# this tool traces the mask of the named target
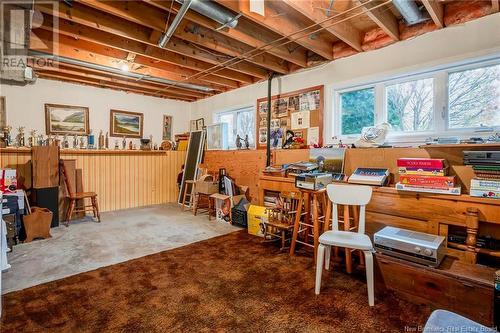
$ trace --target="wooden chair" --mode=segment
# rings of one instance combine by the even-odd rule
[[[370,237],[365,234],[365,215],[366,205],[370,202],[372,194],[372,188],[368,186],[358,185],[345,185],[329,184],[327,188],[328,197],[333,204],[332,214],[332,230],[324,232],[319,238],[319,243],[316,267],[316,275],[315,294],[319,295],[320,291],[323,266],[329,271],[331,250],[332,247],[342,247],[347,249],[353,249],[360,250],[364,253],[366,272],[369,305],[374,307],[374,289],[373,246]],[[357,232],[339,230],[338,205],[351,206],[359,206],[360,210]],[[349,216],[344,216],[344,224],[349,220]]]
[[[279,196],[280,203],[278,208],[268,210],[268,220],[264,225],[263,229],[264,235],[264,239],[272,241],[281,240],[281,246],[280,251],[286,249],[286,243],[291,238],[287,238],[287,234],[290,234],[294,227],[295,216],[297,212],[299,203],[299,198],[300,194],[295,192],[284,192]]]
[[[66,217],[65,225],[68,226],[71,218],[74,213],[85,212],[91,209],[95,219],[96,217],[98,222],[101,222],[100,215],[97,198],[97,194],[94,192],[75,192],[69,180],[67,171],[63,160],[61,160],[60,165],[66,188],[68,194],[69,202],[69,207],[67,212]],[[83,206],[76,207],[76,200],[83,200]],[[90,205],[86,205],[85,202],[86,199],[90,199],[91,203]]]

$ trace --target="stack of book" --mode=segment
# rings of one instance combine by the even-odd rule
[[[464,164],[472,166],[474,173],[474,177],[471,181],[470,196],[500,199],[500,151],[464,151]]]
[[[461,195],[461,187],[456,185],[455,180],[455,176],[448,176],[448,166],[446,160],[442,159],[414,158],[399,158],[397,163],[400,179],[396,186],[396,190],[444,194]]]

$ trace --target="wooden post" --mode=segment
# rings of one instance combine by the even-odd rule
[[[477,237],[479,226],[479,211],[477,208],[469,207],[466,211],[466,231],[467,235],[465,243],[467,247],[465,257],[466,261],[470,263],[475,264],[477,259],[476,247],[477,243]]]

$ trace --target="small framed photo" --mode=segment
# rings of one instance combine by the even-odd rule
[[[55,104],[45,104],[45,112],[46,134],[49,135],[87,135],[90,133],[89,124],[89,107],[74,106]]]
[[[172,140],[172,116],[164,115],[163,118],[163,137],[162,135],[163,140]]]
[[[110,136],[117,137],[139,138],[143,138],[143,121],[144,115],[141,113],[137,113],[125,111],[115,110],[110,110]]]
[[[204,127],[204,118],[200,118],[196,120],[197,130],[202,130]]]

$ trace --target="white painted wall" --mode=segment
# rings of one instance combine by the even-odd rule
[[[293,74],[274,80],[272,87],[272,94],[284,93],[316,85],[325,85],[325,123],[323,136],[326,143],[331,143],[333,90],[342,87],[350,86],[402,74],[408,72],[413,72],[446,64],[474,58],[495,55],[500,56],[500,12],[463,24],[436,31],[377,50],[337,60],[314,69]],[[214,113],[242,106],[255,105],[258,98],[267,96],[267,81],[256,84],[211,97],[191,104],[191,119],[204,117],[207,123],[212,123]]]
[[[0,95],[6,96],[7,121],[13,128],[13,139],[16,135],[18,126],[25,126],[26,138],[31,129],[36,129],[39,134],[45,134],[45,118],[44,103],[72,105],[89,107],[90,127],[96,137],[102,129],[104,134],[109,131],[110,109],[144,113],[144,137],[148,138],[152,133],[154,142],[160,144],[162,140],[162,125],[163,115],[173,115],[173,133],[175,134],[187,131],[189,126],[189,114],[190,106],[187,102],[164,99],[94,87],[49,80],[38,79],[34,85],[20,86],[0,84]],[[114,146],[114,138],[110,138],[110,145]],[[139,141],[135,140],[138,146]]]

